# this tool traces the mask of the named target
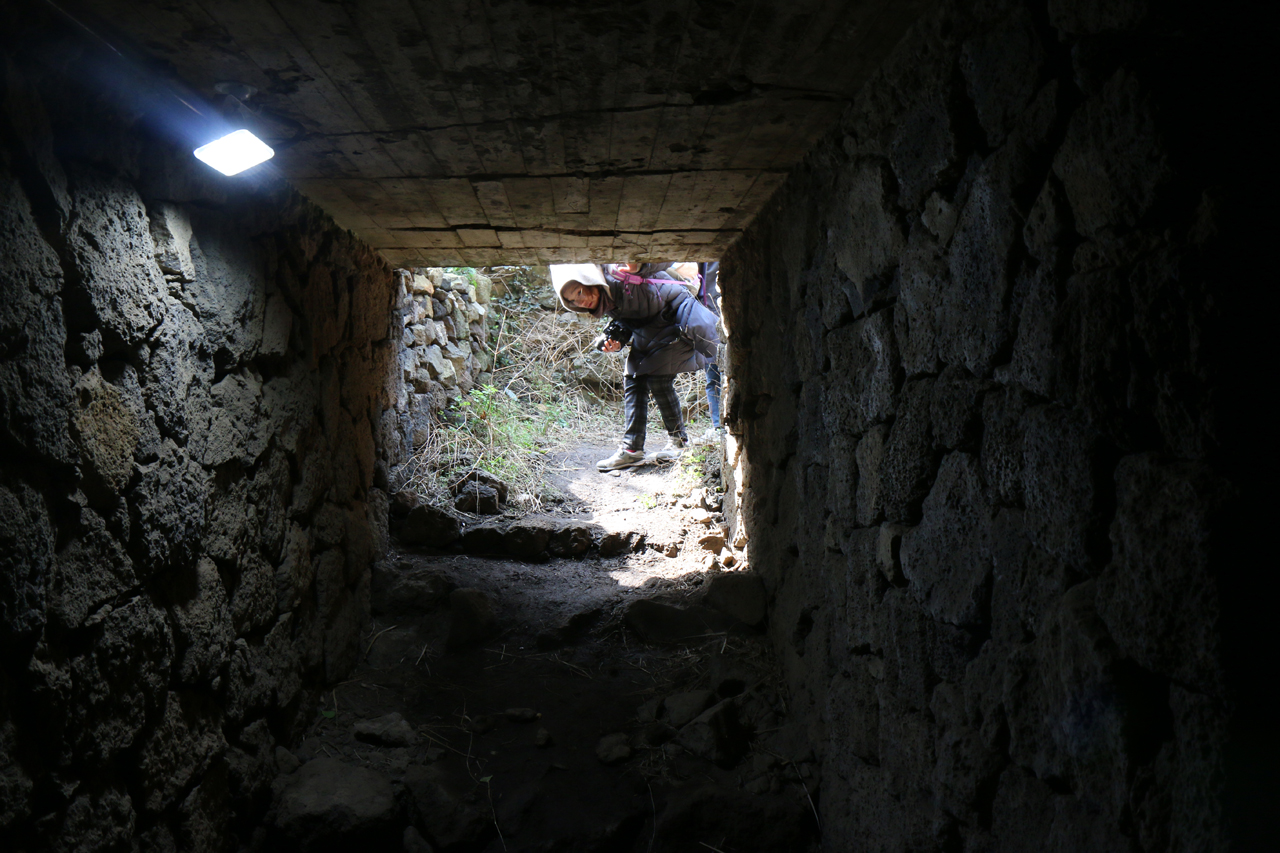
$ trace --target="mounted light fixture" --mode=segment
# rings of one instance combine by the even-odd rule
[[[228,176],[233,176],[265,161],[274,156],[274,150],[259,139],[247,129],[240,129],[198,148],[193,152],[195,157]]]

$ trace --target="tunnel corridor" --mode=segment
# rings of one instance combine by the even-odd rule
[[[728,363],[724,418],[736,451],[725,466],[726,515],[768,597],[764,630],[811,775],[805,789],[822,831],[789,843],[764,834],[746,851],[1220,851],[1261,849],[1275,783],[1265,596],[1258,593],[1274,457],[1259,399],[1266,398],[1264,216],[1254,209],[1263,176],[1262,27],[1243,7],[1083,0],[944,2],[643,2],[127,3],[30,1],[0,9],[0,847],[15,851],[232,851],[270,849],[258,828],[324,700],[368,654],[376,570],[388,564],[397,469],[433,404],[402,371],[407,268],[573,261],[720,260]],[[192,159],[191,114],[254,125],[278,151],[275,160],[230,180]],[[684,851],[697,840],[651,836],[645,825],[572,850]]]

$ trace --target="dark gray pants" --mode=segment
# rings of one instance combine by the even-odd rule
[[[624,445],[628,450],[639,451],[644,449],[646,434],[649,395],[652,394],[661,414],[664,426],[670,436],[687,441],[680,404],[674,386],[675,374],[633,376],[625,375],[623,384],[625,423]]]

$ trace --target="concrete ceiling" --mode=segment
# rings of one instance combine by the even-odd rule
[[[730,245],[905,30],[920,0],[631,0],[362,0],[358,3],[281,0],[82,0],[76,7],[155,60],[164,61],[206,98],[240,109],[214,88],[229,81],[255,87],[240,113],[279,150],[273,162],[301,191],[397,265],[480,265],[578,260],[714,259]]]

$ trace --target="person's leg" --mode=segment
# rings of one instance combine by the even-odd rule
[[[647,426],[647,408],[650,376],[624,376],[623,384],[624,406],[624,446],[631,451],[643,451],[645,443]]]
[[[664,374],[649,376],[649,389],[661,413],[665,430],[673,440],[678,439],[683,443],[687,443],[688,439],[683,423],[681,407],[674,385],[675,374]]]
[[[647,415],[647,398],[648,394],[646,377],[632,377],[624,374],[623,390],[624,402],[624,433],[622,446],[611,456],[597,462],[597,469],[604,472],[635,466],[642,463],[644,459],[643,449],[645,440]]]
[[[720,413],[721,375],[717,364],[713,362],[705,368],[706,380],[705,391],[711,418],[712,428],[718,431],[722,427]]]

